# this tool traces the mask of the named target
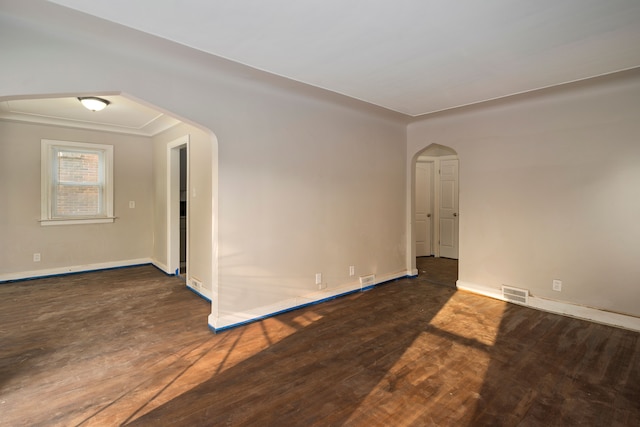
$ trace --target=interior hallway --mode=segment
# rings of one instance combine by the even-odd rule
[[[345,425],[354,426],[453,425],[457,426],[510,425],[639,425],[640,415],[640,334],[547,313],[428,283],[422,278],[397,280],[371,289],[213,335],[206,327],[210,305],[186,289],[180,279],[166,276],[151,265],[0,285],[0,426],[46,425],[73,426],[151,425],[194,426],[219,425],[307,426]]]

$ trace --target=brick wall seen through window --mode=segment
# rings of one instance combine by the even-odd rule
[[[101,212],[101,196],[100,169],[100,158],[99,154],[67,151],[58,151],[57,180],[56,199],[54,207],[56,216],[77,216],[95,215]]]
[[[113,145],[71,141],[43,140],[41,142],[41,215],[40,224],[44,226],[107,223],[114,223],[113,206]]]

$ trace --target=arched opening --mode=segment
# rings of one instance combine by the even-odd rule
[[[437,281],[442,281],[453,285],[457,279],[457,263],[459,256],[459,240],[458,177],[459,161],[457,152],[453,149],[439,144],[431,144],[415,154],[412,160],[411,175],[411,203],[410,207],[411,217],[411,270],[414,275],[433,273],[438,275]]]
[[[33,263],[16,259],[0,276],[0,280],[14,280],[151,263],[168,274],[175,274],[180,264],[180,248],[185,252],[186,285],[206,299],[213,300],[217,290],[217,139],[210,130],[143,100],[118,92],[98,92],[0,97],[0,119],[11,140],[4,144],[2,156],[11,156],[19,159],[4,171],[7,181],[18,182],[8,194],[8,198],[16,198],[14,205],[29,210],[10,214],[6,242],[18,241],[21,252],[33,253]],[[33,217],[32,210],[39,210],[40,187],[32,183],[40,174],[40,144],[42,138],[110,145],[114,147],[114,221],[109,226],[91,225],[70,225],[43,227]],[[170,191],[173,184],[179,185],[179,173],[171,174],[172,165],[179,165],[179,149],[188,146],[189,150],[185,173],[190,191],[181,189]],[[87,111],[77,98],[90,95],[106,99],[110,104],[100,112]],[[180,247],[180,220],[183,213],[187,221],[184,242],[188,247]],[[188,217],[181,210],[181,200],[188,201],[184,208],[194,213]],[[17,230],[28,235],[29,239],[22,238]]]

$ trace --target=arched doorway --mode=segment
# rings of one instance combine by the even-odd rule
[[[25,224],[31,236],[31,243],[48,263],[45,267],[28,268],[17,262],[10,274],[17,279],[70,272],[89,271],[150,263],[169,274],[174,274],[180,266],[180,219],[185,216],[184,255],[186,285],[205,298],[213,300],[217,292],[217,138],[211,131],[148,102],[122,92],[100,92],[91,94],[109,101],[106,109],[98,113],[84,109],[78,98],[89,94],[79,93],[0,97],[0,118],[11,118],[11,131],[20,143],[15,147],[29,147],[31,155],[24,157],[31,176],[38,175],[41,161],[36,162],[32,153],[39,153],[42,139],[102,144],[114,146],[113,177],[115,215],[110,227],[87,227],[78,223],[73,226],[41,228],[40,221]],[[182,195],[193,203],[194,209],[187,222],[186,210],[181,216],[179,173],[171,174],[174,163],[179,172],[179,149],[188,143],[193,150],[192,161],[184,171],[193,184],[190,191],[184,191]],[[21,217],[16,215],[9,223],[21,224]],[[14,231],[5,238],[18,240],[19,236]],[[9,171],[18,177],[25,173],[17,169]],[[37,199],[39,194],[29,194],[30,199]],[[169,191],[175,182],[176,190]]]
[[[459,158],[456,151],[451,148],[437,144],[430,144],[414,156],[412,164],[411,197],[412,233],[412,248],[411,261],[416,263],[411,267],[414,274],[424,273],[419,264],[427,263],[431,266],[442,267],[444,276],[448,284],[454,284],[457,279],[457,261],[459,257],[458,243],[459,239],[458,181]]]

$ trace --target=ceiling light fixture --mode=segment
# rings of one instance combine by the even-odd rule
[[[78,97],[78,99],[82,104],[86,108],[92,111],[100,111],[102,110],[111,103],[107,100],[96,97]]]

